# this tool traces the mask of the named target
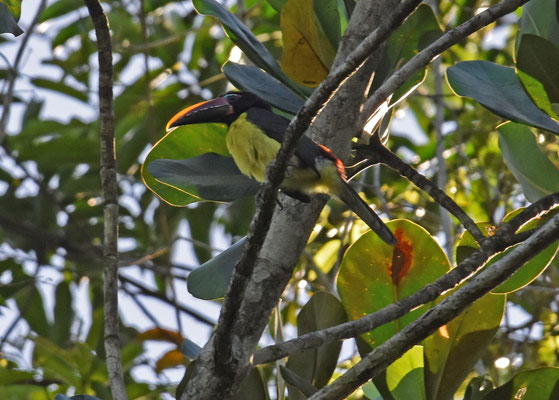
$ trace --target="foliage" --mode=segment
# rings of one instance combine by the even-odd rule
[[[123,299],[121,335],[124,378],[129,398],[159,398],[182,393],[215,321],[207,315],[209,306],[193,297],[220,304],[244,245],[259,185],[237,171],[225,144],[226,127],[218,124],[189,125],[164,133],[166,122],[182,108],[234,88],[256,92],[282,114],[293,117],[329,72],[354,6],[354,1],[282,0],[240,0],[230,9],[213,0],[177,3],[168,0],[106,1],[106,12],[112,28],[115,80],[115,129],[119,179],[120,251],[120,294]],[[28,59],[39,57],[40,71],[13,68],[8,45],[24,43],[21,38],[2,35],[0,77],[16,84],[12,95],[4,84],[0,163],[0,326],[0,391],[6,399],[81,399],[110,398],[103,340],[102,257],[103,218],[99,160],[96,44],[91,41],[92,24],[80,2],[58,0],[39,10],[38,26],[26,26],[25,34],[50,46],[45,55],[22,47]],[[559,1],[531,0],[517,15],[485,28],[439,55],[447,79],[438,90],[439,68],[420,68],[387,100],[391,107],[382,125],[387,147],[433,181],[438,170],[446,170],[446,179],[437,183],[489,235],[527,206],[558,191],[559,78],[555,70],[559,57]],[[296,330],[299,335],[332,327],[384,309],[446,274],[481,247],[456,218],[446,227],[443,215],[424,187],[417,188],[389,167],[362,170],[358,183],[364,197],[389,219],[388,225],[400,241],[396,247],[387,246],[335,201],[327,202],[265,334],[266,341],[282,342]],[[410,343],[408,352],[351,396],[372,399],[524,398],[551,399],[557,397],[557,264],[557,243],[538,254],[492,293],[483,296],[421,343]],[[455,289],[391,322],[357,336],[350,354],[337,341],[291,354],[285,363],[268,363],[250,371],[237,398],[267,399],[269,387],[277,387],[276,398],[305,399],[354,366],[359,360],[454,293]],[[442,0],[435,9],[423,4],[386,40],[372,85],[374,91],[412,57],[487,4],[477,0],[455,2]],[[0,27],[17,36],[20,8],[32,7],[32,2],[0,1]],[[533,232],[550,219],[549,214],[527,223],[519,232]],[[150,345],[155,341],[169,345],[162,355],[155,355]],[[493,257],[486,269],[511,252],[513,248]],[[503,45],[491,40],[491,35],[503,35]]]

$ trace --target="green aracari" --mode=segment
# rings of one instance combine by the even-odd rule
[[[285,132],[290,120],[273,112],[271,105],[251,92],[230,92],[217,98],[195,104],[177,113],[167,124],[167,131],[182,125],[204,123],[227,123],[226,145],[240,171],[244,174],[260,182],[264,182],[268,165],[275,159]],[[368,205],[349,185],[346,179],[343,163],[326,147],[303,135],[298,142],[294,156],[290,161],[286,176],[280,187],[281,191],[287,195],[304,202],[309,202],[311,194],[324,193],[339,198],[353,211],[387,244],[394,245],[397,241],[394,235]]]

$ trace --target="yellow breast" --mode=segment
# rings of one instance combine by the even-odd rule
[[[247,120],[246,114],[241,114],[236,121],[231,124],[227,133],[226,140],[227,147],[240,171],[244,174],[255,179],[260,182],[265,181],[266,172],[266,168],[275,158],[280,147],[280,143],[270,138],[256,126]]]

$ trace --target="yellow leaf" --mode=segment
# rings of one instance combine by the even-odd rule
[[[283,37],[283,50],[281,64],[283,72],[296,82],[305,86],[316,87],[327,75],[335,56],[335,52],[319,25],[313,7],[313,0],[289,0],[282,9],[280,25]]]
[[[149,340],[154,340],[170,342],[175,344],[180,347],[184,339],[183,339],[179,332],[172,331],[165,329],[157,328],[153,328],[142,333],[138,335],[138,339],[142,341]]]
[[[182,365],[185,360],[183,355],[180,350],[175,349],[168,352],[159,359],[156,364],[156,370],[158,373],[164,369],[171,368],[178,366],[178,365]]]

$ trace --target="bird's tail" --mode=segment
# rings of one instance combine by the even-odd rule
[[[358,193],[353,190],[345,180],[340,179],[339,189],[337,194],[341,201],[342,201],[356,214],[385,242],[390,245],[394,245],[397,243],[397,239],[380,218],[358,194]]]

